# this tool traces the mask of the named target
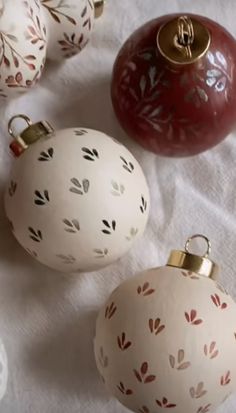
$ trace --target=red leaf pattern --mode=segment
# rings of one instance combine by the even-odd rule
[[[58,42],[61,47],[61,51],[64,52],[64,56],[68,58],[73,56],[79,52],[87,45],[88,41],[88,37],[84,30],[91,31],[92,27],[91,14],[91,9],[94,10],[94,6],[90,0],[87,0],[87,3],[83,9],[81,13],[81,17],[82,21],[81,27],[83,31],[76,37],[75,33],[70,34],[70,35],[64,32],[63,36]],[[51,0],[42,0],[42,4],[47,10],[50,14],[54,21],[58,23],[62,23],[62,19],[65,19],[75,26],[78,25],[75,19],[64,11],[67,5],[69,9],[69,2],[67,4],[59,2],[57,6],[53,6],[50,4]]]
[[[149,319],[149,328],[151,332],[151,333],[155,333],[155,335],[159,334],[160,333],[165,329],[165,325],[161,325],[161,321],[160,318],[156,318],[158,319],[153,320],[155,319]]]
[[[221,386],[225,386],[228,385],[231,381],[231,375],[230,371],[227,371],[227,373],[221,377],[220,382]]]
[[[140,383],[146,383],[144,384],[150,383],[156,380],[156,376],[152,374],[148,374],[149,367],[147,362],[143,362],[139,371],[135,369],[133,370],[135,376]]]
[[[207,391],[204,388],[204,384],[205,383],[201,382],[195,387],[197,388],[191,387],[190,390],[190,395],[193,399],[195,399],[193,398],[198,399],[206,395]]]
[[[157,405],[162,408],[175,408],[177,405],[174,403],[170,403],[166,397],[163,397],[162,401],[158,400],[156,400]]]
[[[211,342],[210,346],[204,345],[204,352],[205,356],[210,357],[208,358],[212,359],[216,358],[219,354],[219,350],[216,347],[216,342],[214,341],[215,342]]]
[[[105,318],[110,319],[112,318],[115,313],[117,309],[117,308],[114,303],[113,301],[110,305],[111,306],[107,306],[105,312]]]
[[[212,404],[209,404],[203,407],[200,407],[197,411],[196,413],[208,413],[210,411],[211,405]]]
[[[150,413],[150,410],[145,406],[141,406],[143,407],[139,409],[138,412],[141,413]]]
[[[147,282],[146,282],[142,285],[144,286],[138,286],[137,291],[139,295],[148,296],[154,293],[156,289],[150,288],[150,284]]]
[[[180,371],[181,370],[185,370],[191,366],[191,363],[188,361],[184,361],[185,357],[185,353],[183,349],[180,349],[178,352],[177,361],[176,363],[176,358],[172,355],[169,356],[169,362],[172,369],[176,368],[176,369]]]
[[[61,19],[63,18],[70,22],[71,24],[76,26],[77,23],[75,19],[64,12],[64,9],[69,8],[69,4],[64,4],[66,3],[59,2],[57,6],[53,6],[49,4],[52,0],[41,0],[42,5],[43,5],[50,14],[54,21],[58,23],[61,23]]]
[[[212,390],[208,384],[208,380],[204,381],[203,376],[201,380],[187,384],[187,390],[190,396],[196,413],[206,413],[210,412],[212,405],[209,401]],[[131,374],[133,371],[133,383],[136,383],[136,387],[143,386],[148,386],[149,383],[153,383],[150,387],[151,391],[155,382],[161,382],[161,375],[150,361],[139,362],[131,368]],[[185,370],[193,368],[193,373],[196,366],[192,365],[192,361],[188,352],[189,347],[186,341],[186,349],[180,348],[168,355],[166,370],[170,373],[173,368],[172,374],[182,375],[183,378],[187,378]],[[218,337],[216,334],[216,338],[202,344],[200,348],[201,353],[199,356],[199,369],[203,363],[211,363],[212,369],[216,365],[217,370],[218,357],[222,349],[218,347]],[[120,331],[115,337],[117,341],[117,350],[125,351],[129,349],[132,357],[132,351],[139,351],[142,358],[142,343],[139,343],[137,348],[134,340],[131,334],[131,332]],[[197,326],[203,323],[207,326],[207,313],[205,321],[204,316],[197,307],[189,308],[184,312],[180,309],[182,316],[182,324],[187,328],[186,322],[193,326]],[[160,310],[160,316],[146,319],[146,333],[150,332],[153,336],[159,334],[165,330],[167,331],[168,323],[164,324],[162,318],[163,314]],[[156,409],[171,409],[175,410],[181,409],[179,401],[172,398],[170,394],[166,393],[166,397],[156,397]],[[151,282],[145,281],[136,285],[137,295],[143,297],[154,294],[156,286]],[[226,369],[215,375],[218,385],[223,386],[227,386],[232,381],[230,370]],[[212,295],[208,293],[207,299],[210,306],[215,307],[224,309],[226,303],[222,302],[220,293]],[[138,413],[151,413],[153,401],[144,398],[140,406],[135,407]],[[130,385],[134,389],[126,388],[121,381],[117,387],[126,396],[133,393],[135,388],[131,380]],[[105,317],[109,318],[110,314],[117,308],[114,302],[106,306]],[[231,339],[236,341],[236,328],[232,333]],[[143,339],[152,342],[152,338],[146,334]],[[136,296],[136,300],[141,306],[143,301]],[[222,400],[227,390],[231,390],[229,385],[222,396]],[[165,335],[161,335],[159,340],[165,339]],[[175,343],[171,344],[175,350]],[[192,277],[188,274],[183,277]],[[205,372],[204,364],[202,371]],[[129,378],[130,371],[127,373]],[[153,298],[150,299],[152,304]],[[211,301],[215,305],[212,306]],[[140,328],[144,328],[141,324]],[[129,354],[127,359],[129,361]]]
[[[133,390],[129,389],[130,388],[125,388],[124,384],[122,383],[124,382],[120,382],[118,386],[117,384],[117,387],[121,393],[128,396],[133,394]]]
[[[194,273],[190,271],[183,271],[181,272],[182,276],[185,276],[183,277],[188,278],[194,280],[199,280],[200,278]]]
[[[108,366],[108,358],[104,353],[103,347],[100,347],[99,361],[101,366],[104,368],[107,368]]]
[[[37,44],[39,48],[39,50],[43,50],[45,48],[46,44],[46,27],[45,25],[41,25],[39,17],[34,11],[32,7],[30,5],[28,1],[24,1],[24,4],[27,10],[27,15],[30,20],[30,25],[28,25],[27,30],[25,34],[26,39],[30,41],[32,45]],[[27,56],[25,58],[27,61]],[[32,67],[34,66],[33,64]]]
[[[64,33],[64,38],[58,41],[58,42],[61,47],[61,49],[64,53],[65,57],[69,58],[75,55],[81,51],[87,45],[88,41],[82,33],[78,38],[77,40],[75,37],[75,33],[73,33],[70,37],[68,34]]]
[[[190,313],[185,312],[185,317],[188,323],[190,323],[192,325],[199,325],[204,321],[201,319],[197,319],[197,311],[195,310],[191,310]]]
[[[223,310],[227,308],[228,307],[227,303],[223,302],[222,304],[222,301],[218,294],[214,294],[216,295],[211,295],[211,299],[215,305],[217,307]]]
[[[120,338],[118,335],[117,340],[117,342],[120,349],[124,351],[125,350],[126,350],[130,347],[132,343],[130,341],[126,341],[126,334],[123,332]]]

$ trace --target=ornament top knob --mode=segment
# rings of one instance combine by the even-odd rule
[[[170,254],[168,261],[167,266],[181,268],[188,271],[194,272],[200,275],[208,277],[215,280],[217,279],[218,267],[214,262],[209,259],[209,256],[211,252],[211,242],[205,235],[197,234],[190,237],[187,241],[185,245],[185,251],[173,250]],[[207,245],[207,249],[203,256],[194,254],[190,252],[190,245],[193,239],[201,238],[204,239]]]
[[[95,9],[95,18],[99,18],[103,13],[105,4],[105,0],[93,0]]]
[[[8,131],[10,135],[14,140],[10,145],[10,148],[16,157],[19,157],[28,147],[30,145],[34,143],[40,139],[44,138],[52,134],[55,131],[47,121],[41,121],[34,124],[32,123],[31,119],[27,116],[23,114],[19,114],[12,117],[8,124]],[[19,134],[15,134],[13,127],[13,122],[17,119],[23,119],[27,123],[27,127]]]
[[[171,19],[161,27],[157,35],[157,43],[158,49],[164,58],[173,64],[182,65],[190,64],[194,63],[206,54],[210,46],[211,40],[211,36],[209,30],[196,18],[185,15],[171,18]]]

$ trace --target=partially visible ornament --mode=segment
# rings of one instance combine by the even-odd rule
[[[4,396],[6,392],[7,387],[8,375],[8,365],[6,352],[3,344],[1,340],[0,341],[0,402]]]
[[[204,413],[213,412],[232,392],[236,391],[236,304],[223,288],[215,280],[218,268],[208,257],[210,250],[210,244],[207,238],[203,237],[208,242],[208,252],[202,257],[189,253],[190,240],[200,236],[196,235],[188,240],[185,251],[172,251],[167,266],[148,270],[125,282],[114,291],[100,312],[96,323],[95,353],[97,366],[107,388],[122,404],[137,413],[152,413],[161,412],[167,409],[174,413]]]
[[[189,14],[185,16],[177,14],[162,17],[149,22],[136,31],[127,41],[121,49],[114,66],[112,86],[112,98],[115,111],[118,118],[125,131],[147,149],[159,155],[176,157],[189,156],[200,153],[214,146],[220,142],[232,131],[236,124],[236,41],[222,26],[207,18]]]
[[[46,57],[52,59],[58,60],[72,56],[80,52],[87,44],[90,38],[94,25],[94,18],[99,17],[102,13],[104,4],[104,0],[67,0],[60,1],[54,0],[12,0],[3,3],[0,7],[0,97],[4,98],[9,97],[14,97],[35,85],[41,77],[45,63]]]
[[[14,97],[18,94],[35,85],[40,78],[44,66],[46,55],[46,28],[44,16],[42,10],[37,1],[27,0],[11,0],[9,1],[4,1],[0,9],[0,97],[4,98],[9,97]]]
[[[49,33],[49,38],[47,48],[47,57],[51,59],[58,60],[73,56],[77,54],[86,46],[90,39],[94,26],[94,19],[102,14],[104,5],[104,0],[66,0],[60,3],[61,2],[50,0],[41,0],[42,5],[46,13],[47,24]]]
[[[80,127],[56,131],[46,122],[40,122],[33,125],[28,117],[19,114],[10,121],[9,132],[14,136],[11,126],[13,119],[21,117],[27,121],[28,127],[11,143],[11,149],[18,158],[14,164],[5,199],[5,208],[15,236],[21,245],[36,259],[49,267],[66,272],[79,271],[92,271],[108,265],[124,255],[131,247],[136,238],[141,236],[147,223],[149,208],[149,193],[146,181],[140,165],[125,147],[104,133]]]

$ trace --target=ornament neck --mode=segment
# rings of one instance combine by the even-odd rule
[[[211,244],[207,237],[197,234],[188,239],[185,246],[185,251],[177,250],[173,250],[170,254],[170,256],[168,260],[167,265],[168,266],[179,268],[188,271],[196,273],[202,276],[205,276],[215,280],[217,279],[218,270],[218,266],[214,262],[209,259],[209,255],[211,251]],[[207,244],[207,252],[202,256],[190,253],[189,249],[191,241],[197,238],[201,238],[205,240]]]
[[[55,131],[47,121],[41,121],[34,124],[32,122],[26,115],[21,114],[19,115],[13,116],[10,120],[8,124],[8,131],[13,140],[10,145],[11,150],[16,157],[19,157],[30,145],[34,143],[40,139],[45,138],[52,134]],[[20,134],[16,134],[13,130],[13,122],[17,119],[22,119],[26,122],[28,126]]]
[[[103,13],[105,5],[105,0],[93,0],[95,12],[95,18],[99,18]]]
[[[161,27],[157,35],[157,46],[160,53],[166,60],[175,65],[186,65],[194,63],[204,56],[207,52],[210,46],[211,40],[211,36],[209,31],[198,19],[185,15],[181,15],[172,19]]]

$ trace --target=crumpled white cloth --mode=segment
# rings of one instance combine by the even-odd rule
[[[236,247],[236,155],[236,136],[232,135],[215,149],[194,158],[177,160],[161,158],[146,152],[125,136],[114,116],[110,100],[109,91],[112,65],[119,48],[134,29],[155,16],[178,11],[194,12],[205,15],[220,22],[236,36],[235,13],[236,0],[108,0],[105,14],[97,23],[92,42],[81,55],[67,62],[59,68],[53,65],[49,66],[39,87],[22,97],[1,108],[0,171],[0,335],[4,341],[9,359],[9,380],[7,393],[0,405],[0,412],[7,413],[126,413],[126,409],[108,395],[98,377],[93,356],[93,341],[96,313],[111,291],[123,280],[148,267],[164,265],[172,248],[182,248],[187,237],[194,233],[205,233],[213,242],[213,258],[222,266],[221,280],[236,299],[235,255]],[[7,122],[11,116],[22,112],[29,115],[33,120],[48,119],[56,128],[79,126],[95,128],[112,135],[126,144],[142,164],[151,189],[152,207],[149,224],[144,237],[138,242],[130,253],[119,262],[105,270],[95,273],[72,276],[59,274],[38,264],[21,249],[11,234],[4,214],[2,196],[12,159],[8,150],[9,139],[6,130]],[[231,397],[217,413],[232,413],[236,411],[236,397]]]

